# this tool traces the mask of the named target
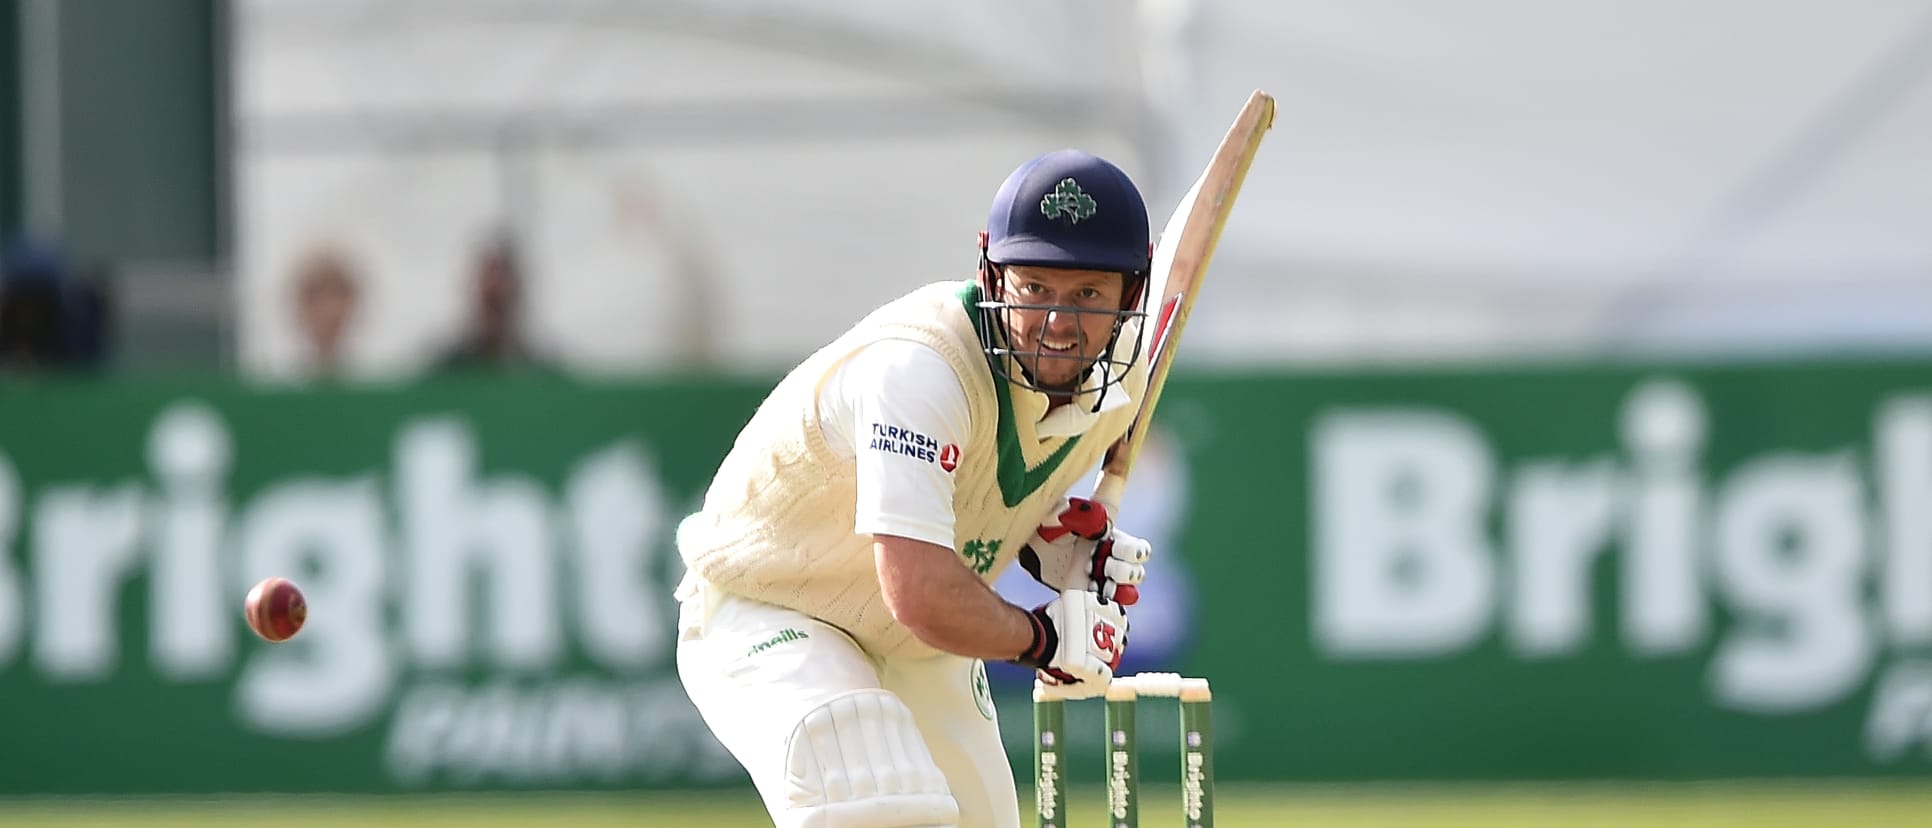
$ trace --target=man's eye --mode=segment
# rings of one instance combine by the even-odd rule
[[[1081,289],[1080,294],[1081,298],[1088,299],[1095,299],[1100,297],[1100,293],[1096,288],[1089,287]]]

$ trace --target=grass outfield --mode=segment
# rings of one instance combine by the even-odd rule
[[[1890,784],[1843,783],[1537,786],[1221,786],[1215,824],[1221,828],[1275,828],[1279,826],[1347,826],[1351,828],[1604,828],[1608,826],[1743,828],[1932,828],[1932,781]],[[0,826],[118,826],[294,828],[333,826],[488,828],[535,825],[606,826],[698,826],[702,828],[751,828],[770,825],[748,791],[597,796],[553,795],[400,798],[390,799],[348,797],[125,800],[0,800]],[[1147,791],[1140,825],[1152,828],[1180,825],[1172,791]],[[1076,790],[1073,827],[1101,825],[1099,789]],[[1033,826],[1032,813],[1023,811],[1023,825]]]

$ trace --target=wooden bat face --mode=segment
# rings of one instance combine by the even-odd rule
[[[1115,509],[1167,376],[1179,338],[1199,291],[1208,263],[1263,136],[1272,125],[1275,109],[1273,97],[1259,90],[1252,93],[1207,166],[1170,218],[1156,245],[1150,278],[1150,296],[1156,300],[1150,325],[1141,326],[1142,353],[1148,367],[1148,383],[1138,412],[1126,435],[1108,451],[1094,498]]]

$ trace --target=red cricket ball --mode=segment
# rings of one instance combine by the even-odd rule
[[[297,634],[306,620],[307,612],[306,602],[300,590],[289,580],[279,577],[270,577],[255,585],[245,599],[245,618],[253,631],[268,642],[283,642]]]

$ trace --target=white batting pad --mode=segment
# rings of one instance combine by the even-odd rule
[[[949,828],[958,822],[958,808],[915,723],[912,712],[896,696],[884,690],[864,689],[836,696],[809,712],[791,735],[787,758],[789,804],[781,824],[793,828]]]

